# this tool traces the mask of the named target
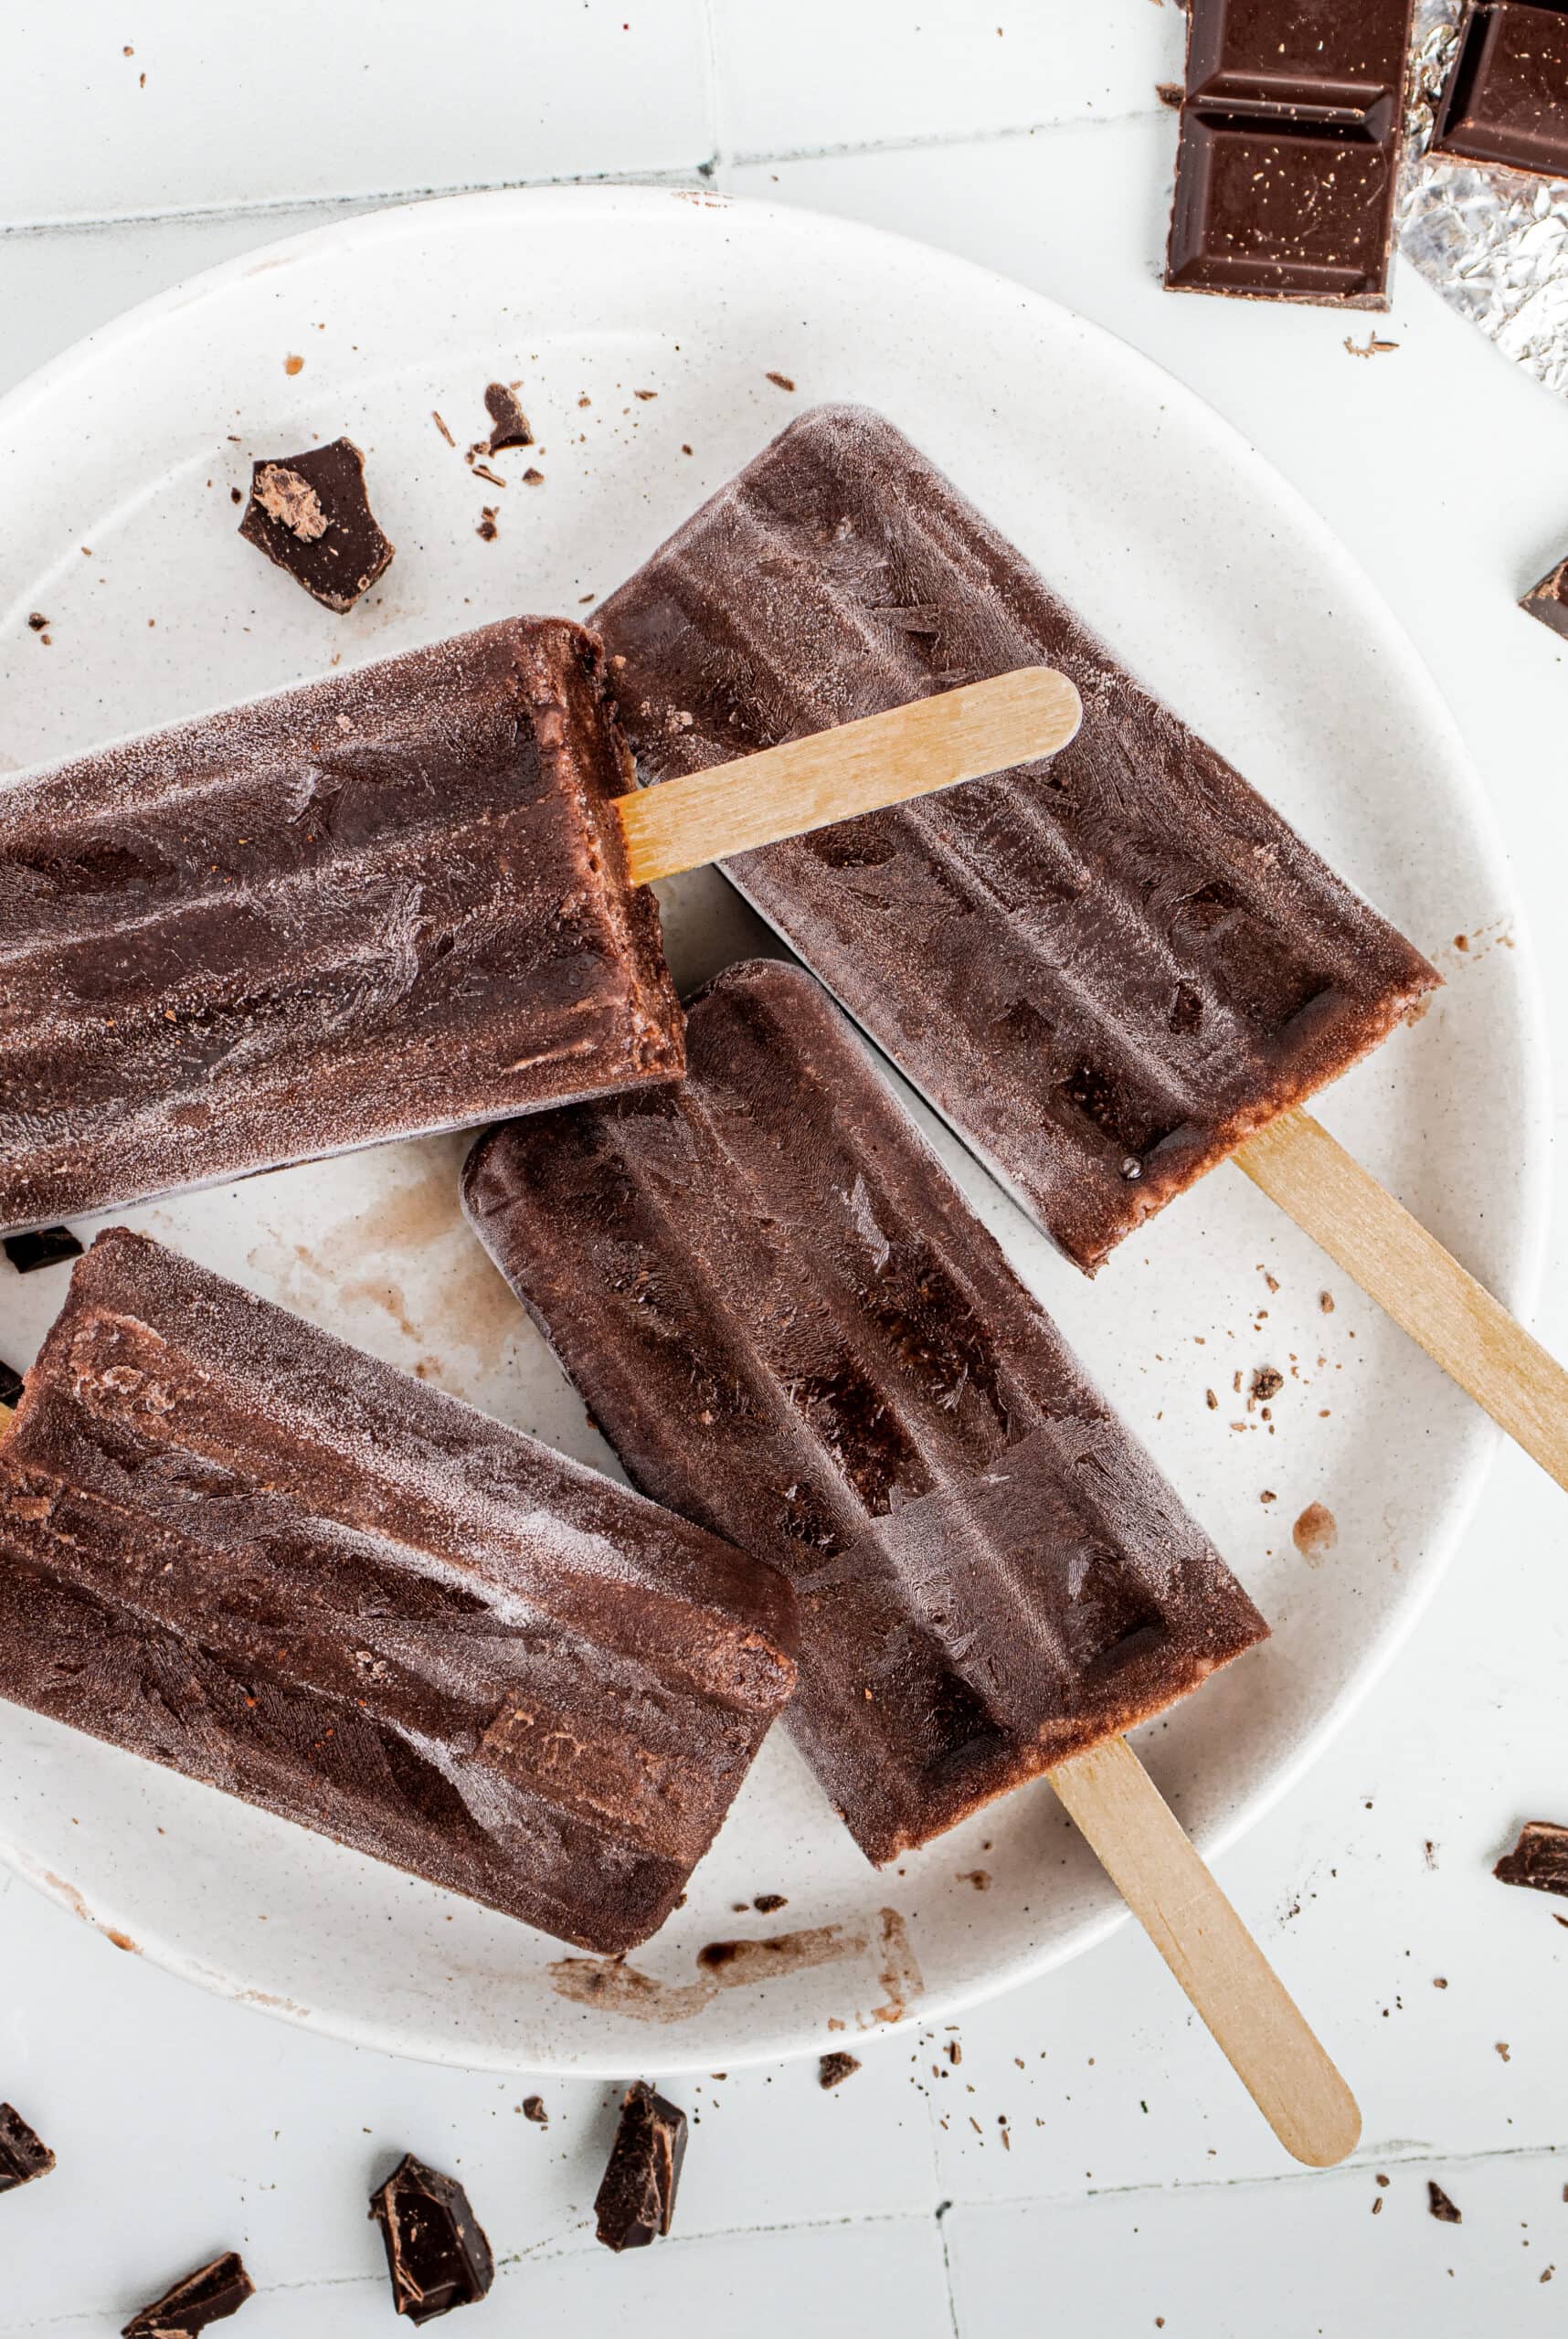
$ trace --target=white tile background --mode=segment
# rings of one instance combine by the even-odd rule
[[[365,2190],[404,2147],[462,2173],[504,2264],[494,2294],[465,2329],[590,2335],[633,2313],[651,2334],[907,2333],[912,2339],[1171,2333],[1172,2339],[1563,2329],[1568,2285],[1568,1937],[1549,1900],[1497,1888],[1487,1871],[1524,1815],[1568,1816],[1568,1520],[1559,1493],[1506,1452],[1447,1583],[1387,1686],[1268,1824],[1224,1861],[1222,1878],[1353,2078],[1368,2139],[1350,2170],[1312,2177],[1286,2164],[1135,1935],[965,2021],[957,2070],[936,2042],[887,2041],[832,2096],[801,2064],[683,2087],[694,2127],[676,2241],[623,2261],[594,2247],[587,2217],[609,2126],[607,2090],[545,2080],[549,2131],[520,2119],[523,2083],[426,2069],[307,2038],[174,1984],[0,1879],[0,2092],[25,2105],[61,2155],[58,2175],[0,2203],[0,2334],[100,2333],[202,2254],[236,2243],[266,2289],[238,2329],[348,2339],[390,2317]],[[1294,480],[1370,568],[1443,683],[1493,799],[1529,909],[1551,1000],[1568,989],[1560,874],[1568,862],[1568,655],[1512,599],[1568,543],[1568,414],[1402,272],[1383,358],[1354,361],[1334,314],[1170,299],[1157,286],[1172,133],[1153,86],[1180,69],[1181,21],[1157,0],[530,0],[249,11],[183,0],[16,1],[0,14],[0,387],[132,302],[230,255],[356,205],[455,186],[658,173],[842,212],[957,249],[1055,295],[1133,341],[1208,397]],[[1568,1254],[1557,1235],[1540,1328],[1568,1349]],[[1462,2207],[1460,2228],[1425,2215],[1429,2170]]]

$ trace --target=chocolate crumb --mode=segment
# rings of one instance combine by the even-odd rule
[[[1320,1311],[1325,1314],[1330,1314],[1335,1311],[1335,1301],[1330,1292],[1324,1290],[1319,1294],[1319,1304]]]
[[[545,483],[545,474],[536,468],[531,466],[522,474],[523,483],[532,486],[535,486]]]
[[[0,2193],[7,2192],[50,2173],[56,2165],[55,2154],[9,2103],[0,2103]]]
[[[482,507],[482,518],[476,528],[476,534],[485,542],[493,542],[497,538],[499,532],[497,522],[497,507]]]
[[[28,1274],[48,1266],[79,1257],[84,1247],[68,1227],[61,1225],[5,1237],[3,1245],[6,1257],[18,1274]]]
[[[962,2063],[962,2051],[961,2043],[956,2038],[948,2041],[947,2051],[949,2064],[955,2068]]]
[[[766,375],[767,381],[787,393],[794,393],[796,386],[795,381],[779,371],[768,371]]]
[[[1462,2222],[1462,2214],[1444,2190],[1434,2181],[1428,2179],[1429,2214],[1439,2221],[1457,2225]]]
[[[1375,2215],[1381,2213],[1383,2204],[1382,2194],[1377,2194],[1374,2197],[1372,2207],[1372,2214]]]
[[[1155,85],[1157,98],[1162,106],[1178,111],[1183,102],[1184,88],[1181,82],[1161,82]]]
[[[484,391],[484,403],[493,423],[487,448],[492,454],[511,447],[527,447],[534,444],[534,436],[526,416],[511,386],[500,382],[491,382]]]
[[[991,1879],[989,1872],[978,1868],[972,1871],[960,1872],[958,1880],[969,1882],[977,1891],[984,1891],[990,1889]]]
[[[1385,2188],[1389,2186],[1391,2181],[1388,2175],[1383,2173],[1376,2173],[1375,2181],[1379,2187]]]
[[[522,2107],[523,2114],[529,2121],[543,2127],[547,2127],[549,2123],[547,2110],[541,2096],[533,2094],[524,2098]]]
[[[36,632],[44,630],[52,621],[45,615],[37,611],[29,612],[26,621],[29,628]]]
[[[284,359],[284,370],[287,376],[297,376],[303,367],[305,360],[302,355],[291,354]]]
[[[254,2285],[237,2252],[228,2251],[183,2278],[157,2299],[141,2309],[122,2329],[122,2339],[191,2339],[214,2323],[233,2315],[254,2293]]]
[[[1260,1492],[1259,1502],[1266,1505],[1274,1503],[1277,1498],[1277,1493],[1273,1490],[1266,1489]]]
[[[689,457],[693,455],[694,450],[691,445],[686,443],[683,442],[681,449],[681,452],[685,456]]]
[[[1262,1366],[1254,1371],[1249,1394],[1254,1402],[1263,1402],[1272,1400],[1284,1386],[1284,1374],[1273,1366]]]
[[[1434,1977],[1433,1985],[1436,1989],[1446,1990],[1448,1986],[1448,1982],[1446,1976]]]
[[[231,503],[237,505],[240,504],[244,500],[242,489],[234,485],[229,491]]]
[[[632,395],[638,399],[644,402],[655,399],[659,394],[654,390],[646,388],[635,388]]]
[[[1551,1822],[1531,1821],[1523,1824],[1515,1847],[1497,1862],[1492,1872],[1497,1881],[1568,1897],[1568,1826]]]
[[[788,1905],[787,1897],[777,1892],[768,1892],[756,1896],[751,1906],[759,1913],[768,1914],[776,1912]]]
[[[418,2324],[483,2298],[493,2286],[494,2268],[493,2253],[461,2184],[408,2154],[370,2199],[369,2216],[381,2227],[396,2310]]]
[[[860,2060],[849,2053],[840,2050],[822,2055],[819,2059],[819,2084],[825,2090],[833,2089],[862,2068]]]
[[[627,2090],[606,2171],[595,2201],[598,2240],[614,2250],[644,2246],[670,2232],[687,2135],[686,2116],[641,2080]]]
[[[507,483],[505,479],[493,471],[488,464],[482,461],[474,461],[472,468],[476,475],[503,489]]]
[[[1214,1391],[1211,1388],[1206,1388],[1204,1392],[1206,1404],[1209,1410],[1218,1410],[1218,1399]]]
[[[1495,2045],[1495,2050],[1500,2059],[1505,2064],[1510,2062],[1511,2059],[1509,2043],[1505,2041],[1497,2041]]]
[[[447,444],[455,450],[456,441],[449,427],[438,410],[431,409],[431,418]]]

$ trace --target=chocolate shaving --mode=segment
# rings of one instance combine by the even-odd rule
[[[1428,2179],[1429,2214],[1438,2221],[1457,2225],[1462,2223],[1462,2214],[1444,2190],[1434,2181]]]
[[[598,2240],[615,2251],[646,2246],[670,2230],[686,2143],[687,2124],[685,2114],[640,2081],[627,2090],[606,2171],[595,2201]]]
[[[793,393],[796,387],[795,381],[779,371],[768,371],[766,376],[767,380],[771,384],[787,392]]]
[[[56,2164],[55,2155],[9,2103],[0,2103],[0,2193],[7,2192],[51,2172]]]
[[[396,2309],[418,2324],[484,2298],[493,2282],[494,2258],[461,2185],[408,2154],[370,2198],[370,2216],[381,2225]]]
[[[255,2287],[238,2253],[228,2251],[183,2278],[155,2301],[139,2310],[122,2329],[122,2339],[191,2339],[208,2326],[235,2313],[254,2293]]]
[[[834,2089],[862,2068],[859,2059],[847,2052],[840,2050],[823,2055],[819,2059],[819,2084],[825,2090]]]
[[[493,422],[487,448],[492,454],[511,447],[527,447],[535,443],[529,422],[512,386],[493,381],[484,390],[484,402]]]
[[[1494,1867],[1493,1877],[1505,1883],[1568,1897],[1568,1826],[1551,1822],[1532,1821],[1524,1824],[1513,1850],[1504,1856]]]
[[[67,1227],[62,1225],[5,1237],[3,1245],[6,1257],[18,1274],[26,1274],[81,1255],[83,1245]]]

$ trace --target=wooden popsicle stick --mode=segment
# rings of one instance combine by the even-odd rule
[[[633,883],[642,884],[1057,752],[1073,738],[1081,719],[1081,702],[1073,683],[1053,669],[1033,666],[969,684],[616,799]]]
[[[1359,2142],[1361,2115],[1350,2090],[1193,1847],[1125,1738],[1107,1741],[1048,1773],[1052,1785],[1287,2153],[1308,2165],[1326,2168],[1345,2159]]]
[[[1251,1180],[1288,1214],[1559,1484],[1568,1488],[1568,1373],[1483,1286],[1307,1112],[1297,1110],[1282,1115],[1243,1145],[1233,1157]]]

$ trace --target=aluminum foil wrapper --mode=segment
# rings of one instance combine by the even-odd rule
[[[1568,183],[1440,160],[1428,154],[1435,110],[1457,48],[1465,0],[1417,0],[1411,108],[1396,224],[1399,250],[1449,303],[1480,327],[1502,350],[1559,395],[1568,396]]]

